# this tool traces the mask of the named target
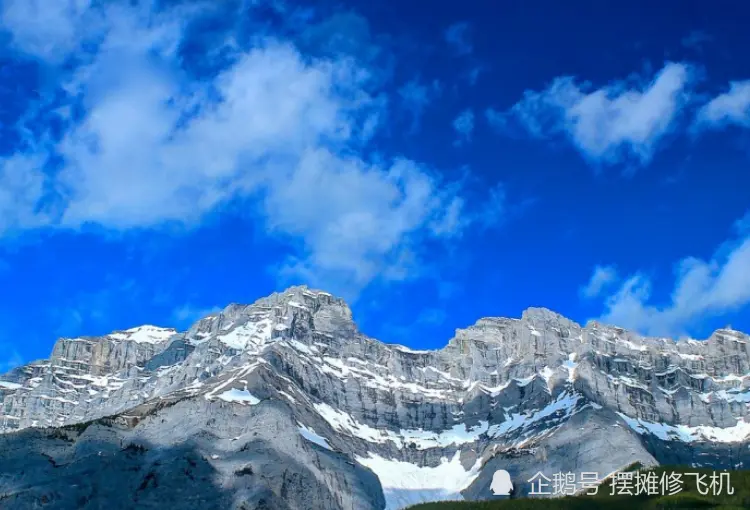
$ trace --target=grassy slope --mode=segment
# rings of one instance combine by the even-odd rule
[[[612,509],[620,510],[643,509],[700,509],[731,510],[750,509],[750,471],[730,471],[731,486],[736,490],[732,496],[726,495],[714,496],[710,493],[703,497],[695,488],[694,477],[684,477],[683,491],[673,496],[610,496],[611,486],[607,483],[600,487],[598,495],[540,499],[530,498],[473,502],[450,502],[430,503],[413,506],[409,510],[563,510]],[[660,476],[662,472],[702,473],[711,474],[712,470],[677,467],[661,467],[653,470]]]

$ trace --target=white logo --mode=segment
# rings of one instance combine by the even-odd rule
[[[509,473],[505,470],[498,470],[494,473],[490,489],[495,496],[508,496],[513,489],[513,485]]]

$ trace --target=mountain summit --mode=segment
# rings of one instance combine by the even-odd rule
[[[457,332],[442,350],[420,351],[371,339],[358,331],[347,303],[329,293],[294,286],[248,305],[233,305],[200,320],[184,333],[148,325],[102,336],[58,340],[49,359],[31,363],[0,376],[0,495],[3,508],[26,509],[53,502],[53,508],[138,508],[337,509],[399,509],[421,501],[492,498],[492,476],[497,469],[507,470],[521,495],[528,492],[526,481],[538,472],[596,472],[602,477],[637,462],[647,466],[663,463],[730,468],[750,466],[750,337],[734,330],[718,330],[706,341],[647,338],[617,327],[591,323],[583,327],[547,309],[529,308],[520,319],[486,318]]]

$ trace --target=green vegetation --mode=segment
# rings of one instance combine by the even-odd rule
[[[474,502],[450,502],[430,503],[413,506],[409,510],[572,510],[607,509],[623,510],[640,509],[665,510],[676,509],[699,509],[732,510],[750,509],[750,471],[730,471],[730,483],[735,492],[731,495],[726,494],[726,487],[722,494],[714,496],[712,491],[703,496],[697,489],[695,476],[684,476],[685,473],[699,473],[707,475],[706,481],[714,471],[709,469],[697,469],[686,467],[670,467],[666,466],[650,470],[641,468],[640,473],[652,472],[660,478],[663,473],[683,473],[682,491],[673,495],[638,496],[624,495],[612,495],[611,481],[607,481],[599,487],[597,495],[593,496],[584,495],[552,498],[524,498]]]

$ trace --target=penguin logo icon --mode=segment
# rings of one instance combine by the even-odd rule
[[[505,470],[495,470],[490,488],[494,496],[509,496],[513,489],[513,485],[509,473]]]

